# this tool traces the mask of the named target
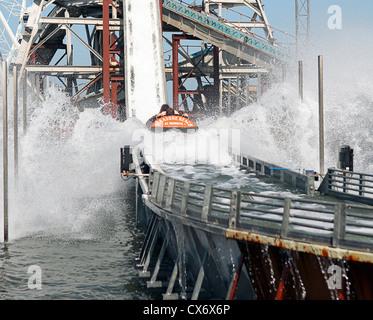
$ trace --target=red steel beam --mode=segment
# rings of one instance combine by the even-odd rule
[[[172,66],[173,88],[173,109],[178,110],[181,104],[179,104],[179,94],[201,94],[197,91],[190,91],[180,90],[183,84],[188,78],[195,68],[191,70],[185,79],[180,85],[179,80],[179,73],[178,56],[178,52],[180,44],[180,40],[190,39],[193,40],[198,39],[193,36],[185,34],[172,34]],[[186,55],[189,56],[185,50],[181,47]]]
[[[284,268],[283,266],[282,274],[279,285],[277,291],[276,295],[275,300],[284,300],[285,294],[285,285],[288,277],[289,269],[290,267],[288,262],[286,262]]]
[[[178,110],[179,106],[179,98],[178,100],[179,92],[179,79],[178,72],[179,74],[178,65],[178,48],[180,43],[180,39],[176,35],[172,35],[172,65],[173,85],[173,108],[177,110]]]
[[[235,296],[235,294],[240,276],[243,264],[246,257],[246,254],[244,250],[241,254],[239,262],[238,267],[234,276],[233,281],[229,289],[228,294],[228,300],[233,300]]]
[[[108,115],[110,112],[114,119],[117,117],[118,100],[117,102],[118,86],[120,85],[120,81],[123,81],[123,75],[115,75],[111,76],[111,74],[116,72],[115,69],[119,64],[116,58],[116,54],[122,53],[122,50],[117,47],[117,42],[122,36],[117,39],[116,40],[109,28],[110,16],[110,5],[112,8],[112,10],[116,10],[121,13],[120,9],[114,5],[113,0],[103,0],[103,74],[103,84],[104,106],[104,114]]]
[[[110,0],[103,0],[103,84],[104,108],[104,113],[107,114],[109,113],[110,93],[110,42],[109,19],[109,4]]]

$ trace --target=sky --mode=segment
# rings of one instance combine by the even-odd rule
[[[327,67],[332,65],[347,69],[357,74],[362,73],[367,74],[368,70],[372,70],[373,46],[373,0],[310,0],[310,23],[311,51],[312,59],[316,61],[318,55],[325,55],[324,64]],[[270,24],[281,30],[295,34],[295,0],[262,0]],[[335,8],[336,5],[340,8],[340,25],[336,29],[330,28],[330,22],[335,22],[335,10],[327,11]]]
[[[328,20],[331,15],[328,12],[328,7],[338,5],[342,11],[342,29],[349,29],[355,26],[361,26],[373,28],[373,0],[357,0],[353,1],[349,0],[310,0],[311,22],[311,31],[315,36],[315,33],[323,31],[325,32],[329,31],[328,26]],[[295,0],[262,0],[270,24],[275,27],[291,33],[295,33]]]
[[[337,44],[342,42],[351,41],[356,44],[362,45],[365,42],[373,42],[373,0],[310,0],[310,33],[312,44],[322,43]],[[295,0],[262,0],[270,25],[295,35]],[[334,14],[328,13],[328,9],[333,9],[333,6],[339,6],[341,14],[341,28],[335,29],[329,28],[328,21],[333,19]]]

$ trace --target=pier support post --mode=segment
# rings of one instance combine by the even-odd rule
[[[136,226],[141,227],[146,227],[148,224],[146,212],[145,207],[142,200],[142,194],[141,189],[139,186],[139,179],[140,178],[136,177],[135,192],[136,196],[136,206],[135,204],[136,210]]]
[[[8,116],[7,93],[7,62],[3,60],[3,66],[2,64],[3,72],[3,79],[2,77],[3,83],[3,194],[4,198],[3,202],[4,218],[4,244],[7,244],[8,240],[8,131],[7,122]]]
[[[150,281],[147,281],[147,287],[149,288],[153,288],[162,287],[162,282],[156,280],[161,266],[162,261],[168,245],[169,237],[169,230],[164,240],[155,266]]]
[[[27,73],[26,68],[23,73],[23,134],[26,135],[27,129]]]
[[[13,88],[14,96],[13,94],[14,100],[14,172],[15,182],[17,186],[18,172],[18,82],[17,67],[15,64],[13,67]]]
[[[142,266],[142,271],[139,272],[139,276],[142,277],[149,277],[150,273],[148,269],[153,252],[159,236],[159,221],[155,218],[153,225],[149,226],[150,230],[149,234],[147,236],[147,240],[144,244],[144,249],[140,258],[140,262],[138,266]]]
[[[155,216],[154,214],[153,214],[146,233],[145,239],[143,243],[141,251],[139,255],[136,259],[138,262],[137,267],[143,267],[144,265],[145,257],[150,243],[151,237],[154,231],[157,227],[158,225],[158,221]]]
[[[200,292],[201,290],[202,284],[205,276],[205,272],[204,268],[205,262],[207,258],[208,252],[206,249],[202,260],[200,264],[200,268],[198,274],[193,291],[192,295],[191,300],[197,300]]]
[[[179,298],[179,296],[177,293],[173,293],[173,290],[178,273],[178,263],[179,263],[178,259],[176,259],[170,279],[166,292],[161,296],[163,296],[163,300],[175,300]]]
[[[323,94],[324,96],[323,89],[323,56],[319,56],[318,59],[318,73],[319,95],[319,152],[320,170],[320,174],[324,174],[324,120],[324,111]]]
[[[298,78],[299,94],[299,98],[302,103],[303,103],[303,61],[299,61],[298,64]]]

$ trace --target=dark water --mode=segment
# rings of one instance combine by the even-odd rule
[[[123,186],[123,191],[109,196],[105,200],[111,203],[110,210],[92,213],[91,217],[92,221],[84,233],[68,232],[51,232],[47,230],[11,241],[6,247],[2,246],[0,257],[0,299],[15,299],[19,300],[28,299],[116,299],[142,299],[150,299],[149,292],[144,283],[137,276],[138,272],[135,268],[135,260],[140,250],[145,231],[135,227],[134,186],[132,182],[126,182]],[[28,271],[29,267],[34,265],[40,267],[41,273],[41,289],[30,289],[28,284],[29,278],[37,274]],[[38,280],[33,280],[32,284],[36,284]]]

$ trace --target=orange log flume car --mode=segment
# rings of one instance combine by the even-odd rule
[[[161,108],[160,112],[156,115],[152,117],[148,120],[146,124],[149,129],[153,131],[159,131],[157,130],[163,131],[173,129],[189,132],[190,131],[195,131],[199,128],[191,119],[190,121],[188,114],[171,108],[165,103]]]

